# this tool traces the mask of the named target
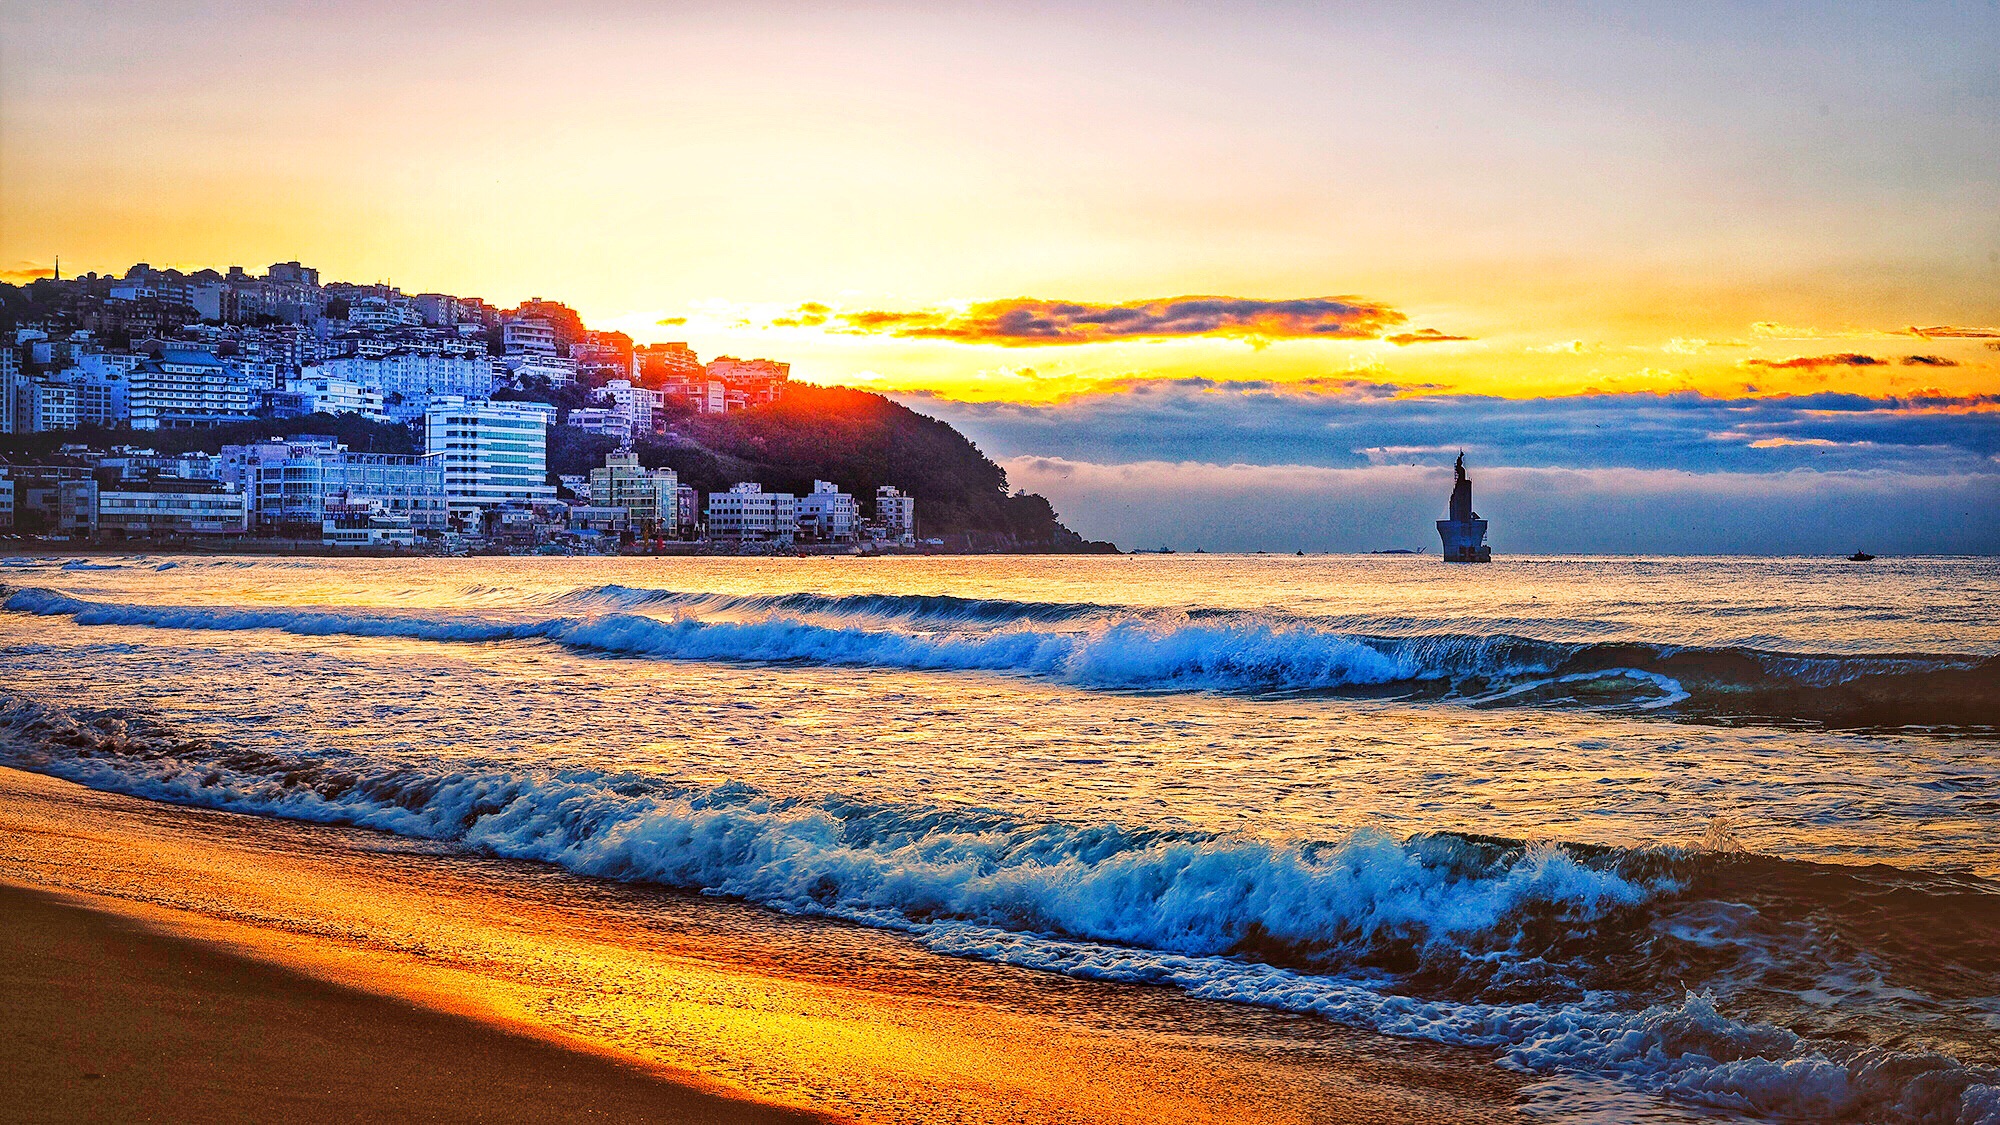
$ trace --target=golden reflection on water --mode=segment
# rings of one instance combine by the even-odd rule
[[[1343,1031],[1309,1018],[1186,999],[1166,990],[1107,985],[936,956],[886,932],[775,916],[746,906],[573,878],[545,867],[455,855],[375,833],[181,809],[81,789],[46,778],[0,770],[0,878],[105,896],[165,927],[230,944],[337,981],[403,997],[738,1088],[760,1098],[871,1120],[903,1122],[1184,1121],[1299,1122],[1372,1118],[1442,1120],[1504,1117],[1517,1080],[1489,1067],[1482,1054],[1418,1046]]]

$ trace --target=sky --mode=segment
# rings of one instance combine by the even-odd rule
[[[956,424],[1087,535],[1182,548],[1353,550],[1424,545],[1446,502],[1450,458],[1465,449],[1496,551],[2000,551],[2000,4],[828,4],[0,3],[0,279],[92,271],[304,261],[329,277],[513,302],[539,295],[575,305],[591,324],[720,353],[789,359],[796,378],[877,389]]]

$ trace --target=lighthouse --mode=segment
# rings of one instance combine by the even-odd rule
[[[1461,451],[1455,464],[1455,481],[1450,503],[1450,517],[1436,522],[1436,526],[1442,541],[1442,556],[1445,562],[1462,563],[1486,563],[1491,561],[1491,549],[1484,542],[1489,522],[1480,518],[1472,507],[1472,487],[1464,465],[1464,456]]]

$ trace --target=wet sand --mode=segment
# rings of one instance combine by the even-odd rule
[[[602,1058],[490,1026],[322,981],[197,942],[170,936],[76,897],[0,885],[0,1035],[8,1045],[0,1070],[5,1120],[66,1121],[428,1120],[441,1122],[518,1120],[525,1117],[612,1122],[812,1122],[817,1116],[718,1095]]]
[[[1321,1020],[1187,998],[1176,991],[1098,983],[943,957],[889,932],[780,915],[735,903],[574,877],[547,866],[478,858],[379,833],[164,806],[0,768],[0,904],[0,985],[11,999],[0,1024],[11,1045],[0,1068],[0,1116],[42,1120],[129,1119],[784,1120],[805,1115],[889,1122],[1202,1121],[1482,1122],[1513,1120],[1520,1082],[1480,1052],[1430,1047],[1335,1027]]]

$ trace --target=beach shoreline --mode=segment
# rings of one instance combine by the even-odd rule
[[[491,1121],[546,1117],[611,1122],[813,1122],[831,1118],[714,1092],[610,1058],[578,1051],[496,1025],[335,984],[209,943],[168,934],[100,899],[0,883],[0,983],[9,1001],[0,1011],[0,1032],[11,1046],[0,1074],[13,1121],[378,1120]]]
[[[1395,1041],[1304,1017],[1187,998],[1166,989],[1097,983],[944,957],[880,930],[782,917],[753,907],[577,878],[539,865],[474,858],[372,832],[185,808],[95,791],[41,775],[0,768],[0,910],[17,1049],[0,1085],[13,1104],[46,1107],[43,1119],[247,1119],[281,1108],[312,1120],[412,1115],[442,1120],[523,1120],[559,1100],[562,1116],[601,1120],[1188,1121],[1489,1121],[1513,1119],[1521,1078],[1492,1067],[1489,1054]]]

